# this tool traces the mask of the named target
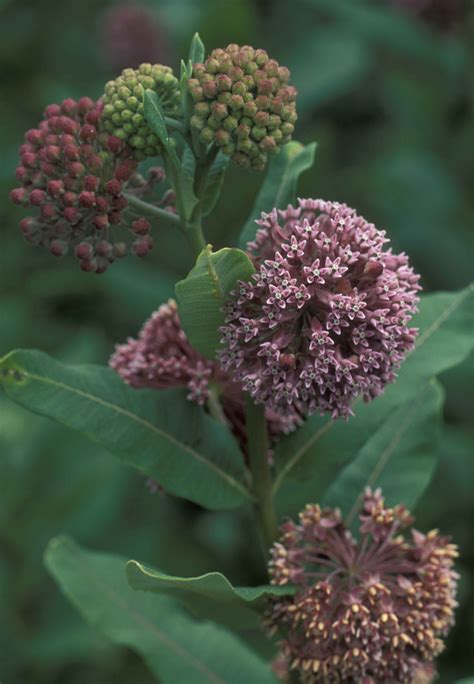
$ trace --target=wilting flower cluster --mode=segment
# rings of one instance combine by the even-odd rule
[[[158,309],[144,325],[137,339],[129,338],[125,344],[117,345],[115,352],[108,363],[127,383],[136,388],[152,388],[161,389],[184,386],[189,390],[188,398],[202,405],[208,401],[212,384],[217,388],[224,413],[234,433],[245,448],[246,437],[243,395],[240,386],[232,381],[222,370],[217,363],[210,361],[199,354],[190,344],[181,325],[174,300],[170,300]],[[276,415],[271,411],[267,411],[268,428],[271,438],[294,429],[301,419],[295,411],[291,411],[284,417]]]
[[[297,207],[262,215],[255,241],[247,246],[258,270],[250,282],[240,282],[228,301],[226,323],[221,329],[226,347],[219,357],[224,369],[240,381],[255,401],[281,413],[296,405],[304,413],[331,413],[334,417],[350,415],[352,401],[360,395],[369,400],[382,393],[385,385],[395,379],[395,373],[407,351],[412,349],[417,330],[407,327],[417,303],[418,278],[408,264],[407,256],[384,249],[387,239],[384,231],[378,230],[345,204],[304,198]]]
[[[145,118],[144,111],[144,94],[147,89],[158,94],[166,114],[174,115],[178,113],[180,97],[179,92],[179,84],[170,67],[157,64],[144,64],[140,65],[137,69],[128,68],[123,70],[120,76],[106,84],[103,99],[104,105],[103,109],[102,124],[106,131],[124,141],[132,148],[135,158],[140,161],[146,158],[160,155],[161,147],[158,137],[151,129]]]
[[[284,637],[280,644],[279,670],[284,670],[282,660],[286,662],[287,668],[298,670],[304,683],[416,684],[431,682],[434,674],[433,661],[443,650],[443,639],[453,624],[457,575],[452,567],[458,549],[435,529],[426,535],[413,529],[409,539],[399,533],[413,522],[404,506],[386,507],[380,491],[367,489],[360,519],[360,537],[357,541],[343,523],[338,510],[309,505],[300,514],[298,524],[288,520],[281,528],[281,537],[271,550],[270,573],[273,585],[295,585],[295,596],[272,600],[266,618],[267,625],[272,633],[279,631]]]
[[[63,256],[72,246],[83,271],[102,273],[115,259],[126,255],[129,248],[123,238],[127,233],[132,236],[131,250],[139,257],[147,254],[153,243],[149,234],[150,224],[144,217],[130,218],[124,213],[130,205],[123,191],[135,174],[137,163],[132,157],[131,149],[119,138],[101,133],[101,106],[85,96],[79,100],[67,99],[60,104],[49,105],[38,128],[27,131],[20,153],[21,162],[16,171],[17,178],[21,185],[10,193],[12,200],[16,203],[35,210],[35,215],[23,219],[20,224],[23,235],[30,243],[47,247],[54,256]]]
[[[195,63],[193,69],[193,77],[187,83],[195,103],[190,125],[200,132],[200,139],[205,143],[215,142],[225,154],[230,155],[237,164],[259,170],[264,168],[269,154],[278,152],[281,146],[290,141],[297,116],[295,107],[296,89],[288,85],[290,71],[268,56],[264,50],[230,44],[224,49],[214,49],[203,64]]]

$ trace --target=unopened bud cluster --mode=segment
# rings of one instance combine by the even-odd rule
[[[309,504],[300,514],[298,522],[288,521],[281,527],[281,537],[271,550],[270,574],[275,585],[295,584],[295,596],[272,600],[267,617],[267,625],[272,633],[278,631],[283,635],[277,671],[283,674],[291,669],[297,670],[303,684],[326,684],[334,681],[343,684],[430,684],[435,674],[432,660],[444,650],[443,639],[453,624],[457,574],[453,568],[458,549],[436,530],[425,534],[413,529],[409,538],[400,533],[412,523],[411,514],[401,505],[386,507],[380,491],[366,489],[361,517],[359,541],[355,539],[342,521],[340,511]]]
[[[290,73],[286,67],[280,66],[276,60],[270,59],[265,50],[231,44],[224,49],[214,49],[203,64],[194,63],[193,76],[187,83],[195,104],[190,126],[200,131],[200,141],[208,144],[214,142],[239,165],[261,171],[267,162],[268,154],[277,153],[283,145],[290,141],[297,117],[295,104],[296,89],[288,84]]]
[[[179,84],[170,67],[160,65],[142,64],[136,69],[126,68],[119,77],[106,84],[103,99],[103,126],[106,131],[127,143],[133,150],[135,159],[141,161],[148,157],[159,156],[161,149],[159,139],[147,123],[144,113],[144,94],[147,89],[158,94],[166,114],[177,115],[179,104]]]
[[[20,222],[22,233],[29,242],[46,247],[54,256],[62,256],[72,247],[83,271],[103,273],[115,259],[126,255],[129,248],[118,228],[127,228],[132,237],[131,250],[138,256],[144,256],[152,248],[152,240],[149,234],[150,224],[146,219],[137,217],[129,221],[124,213],[128,206],[128,201],[122,191],[134,175],[137,163],[132,157],[132,150],[119,138],[100,133],[101,106],[86,96],[77,101],[66,99],[60,105],[54,104],[48,106],[38,128],[27,131],[20,153],[21,162],[16,171],[17,178],[21,185],[12,191],[11,198],[15,203],[32,209],[34,213]]]

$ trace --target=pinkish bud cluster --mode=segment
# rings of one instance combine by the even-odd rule
[[[152,388],[161,389],[184,386],[188,388],[188,398],[202,405],[209,399],[210,387],[214,385],[220,397],[225,415],[245,451],[246,437],[244,410],[244,401],[241,388],[223,373],[219,365],[204,358],[190,344],[181,325],[174,300],[169,300],[167,304],[162,305],[144,325],[137,339],[129,338],[125,344],[117,345],[114,355],[110,359],[109,365],[130,385],[137,388]],[[289,411],[286,416],[280,416],[268,410],[267,417],[270,436],[275,438],[294,429],[301,419],[297,411]]]
[[[346,205],[322,200],[304,199],[297,207],[262,215],[255,241],[247,246],[258,270],[250,282],[240,282],[228,300],[226,323],[222,328],[224,349],[220,354],[221,365],[255,400],[276,411],[283,412],[296,405],[303,414],[330,413],[334,417],[351,415],[351,403],[361,394],[367,402],[382,393],[386,384],[396,379],[395,371],[413,345],[417,331],[407,325],[416,309],[419,276],[409,267],[406,255],[384,250],[387,239],[384,231],[379,231]]]
[[[151,249],[153,242],[149,234],[150,224],[145,218],[127,219],[124,212],[129,206],[123,191],[135,173],[137,162],[131,158],[131,150],[118,138],[100,133],[101,106],[85,96],[77,101],[66,99],[60,105],[54,104],[48,106],[38,128],[27,131],[20,153],[21,162],[16,171],[16,176],[21,185],[11,192],[11,201],[34,210],[35,214],[23,219],[20,224],[23,235],[30,243],[47,247],[54,256],[63,256],[72,247],[83,271],[101,273],[116,259],[126,255],[130,248],[121,236],[119,228],[127,228],[132,238],[131,251],[138,256],[144,256]]]
[[[278,662],[279,671],[296,669],[304,684],[339,682],[343,684],[430,684],[435,674],[432,662],[444,649],[443,639],[453,624],[457,575],[453,569],[458,548],[434,530],[425,535],[413,529],[408,540],[400,532],[413,522],[404,506],[386,507],[380,491],[367,489],[360,519],[360,539],[356,541],[341,519],[339,511],[309,504],[300,514],[298,524],[288,520],[281,528],[281,537],[271,550],[270,572],[272,583],[281,586],[290,583],[296,586],[294,596],[271,600],[265,623],[272,634],[278,631],[283,634]]]
[[[160,155],[161,151],[160,141],[147,122],[144,113],[144,94],[147,89],[158,94],[166,114],[173,115],[178,114],[180,98],[178,81],[170,67],[157,64],[142,64],[136,69],[128,68],[122,71],[120,76],[106,84],[103,99],[102,125],[106,131],[124,141],[133,151],[134,157],[140,161],[148,157]]]
[[[279,153],[280,147],[290,141],[297,117],[295,101],[296,89],[288,84],[290,73],[288,69],[279,65],[277,61],[270,58],[264,50],[230,44],[224,49],[214,49],[203,64],[197,63],[193,65],[193,77],[187,82],[190,92],[195,103],[190,125],[200,132],[200,140],[207,144],[214,143],[236,163],[247,168],[262,170],[265,166],[269,154]]]

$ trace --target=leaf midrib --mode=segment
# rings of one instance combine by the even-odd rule
[[[148,421],[133,413],[121,407],[94,395],[59,381],[27,371],[23,369],[18,369],[27,377],[38,382],[51,385],[85,398],[119,414],[124,416],[172,443],[182,450],[187,452],[190,456],[212,470],[247,499],[252,501],[252,497],[245,487],[230,475],[218,467],[214,462],[210,461],[190,446],[179,441],[172,435],[162,430]]]

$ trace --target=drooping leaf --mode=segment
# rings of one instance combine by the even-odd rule
[[[423,386],[413,400],[406,403],[396,410],[369,439],[357,453],[354,459],[339,474],[324,495],[323,504],[338,508],[352,517],[360,507],[364,491],[368,485],[372,488],[381,487],[385,498],[390,505],[400,503],[413,507],[429,483],[437,463],[439,453],[437,447],[441,432],[442,418],[443,391],[441,386],[435,379]]]
[[[291,593],[291,589],[269,585],[254,587],[234,587],[225,576],[217,572],[212,572],[196,577],[187,578],[171,576],[155,569],[149,568],[136,561],[128,561],[127,572],[129,583],[133,589],[158,593],[172,596],[179,601],[196,616],[208,619],[237,628],[246,628],[257,627],[266,601],[269,597],[287,595]]]
[[[219,198],[222,188],[230,157],[220,151],[219,152],[208,173],[202,197],[202,215],[205,216],[209,214],[214,208]]]
[[[167,490],[211,509],[232,508],[249,501],[251,497],[244,483],[245,474],[241,453],[233,437],[223,425],[205,415],[201,409],[187,400],[185,390],[136,390],[126,385],[113,370],[97,366],[71,366],[57,362],[44,353],[33,351],[15,351],[0,360],[1,385],[8,396],[14,401],[34,412],[51,418],[83,433],[106,448],[126,463],[135,467],[161,483]]]
[[[239,246],[244,249],[248,242],[254,238],[257,228],[255,221],[259,218],[262,212],[268,212],[275,208],[285,208],[288,204],[296,202],[297,183],[300,175],[313,165],[316,148],[316,142],[305,146],[296,141],[292,141],[283,147],[280,153],[270,159],[265,179],[256,199],[248,220],[245,224],[239,239]]]
[[[283,438],[276,447],[277,474],[275,485],[279,500],[280,510],[286,513],[297,511],[308,500],[319,500],[338,472],[353,458],[385,420],[400,406],[414,398],[419,390],[434,376],[456,365],[466,358],[474,346],[472,334],[473,288],[469,287],[459,292],[434,294],[422,297],[419,311],[413,322],[420,330],[415,350],[410,354],[402,366],[396,381],[387,387],[384,394],[368,404],[359,401],[354,404],[355,417],[345,421],[316,416],[310,418],[293,434]]]
[[[225,248],[213,253],[212,248],[209,244],[199,255],[195,265],[186,278],[176,284],[176,293],[179,309],[179,314],[182,325],[191,343],[201,354],[210,359],[214,360],[222,335],[219,331],[219,327],[224,324],[225,315],[222,309],[227,296],[239,280],[248,281],[255,271],[254,267],[248,256],[241,250],[233,248]]]
[[[189,219],[197,202],[194,192],[193,186],[194,182],[193,178],[187,171],[181,162],[177,154],[167,129],[164,112],[158,94],[152,91],[145,91],[144,98],[144,113],[148,123],[160,140],[166,152],[170,170],[172,175],[172,183],[177,192],[177,195],[182,205],[179,208],[180,213],[183,213],[185,219]]]
[[[199,33],[195,33],[192,39],[190,47],[189,55],[189,59],[192,64],[198,63],[202,63],[204,61],[205,53],[205,48],[202,40],[200,37]]]
[[[51,540],[45,555],[46,566],[68,598],[87,621],[114,642],[130,647],[142,656],[155,676],[164,684],[234,684],[238,682],[258,682],[264,684],[276,684],[268,664],[264,662],[235,636],[209,622],[196,621],[184,612],[171,598],[164,596],[151,596],[135,591],[128,586],[125,571],[126,560],[119,557],[84,550],[71,540],[63,537]]]

